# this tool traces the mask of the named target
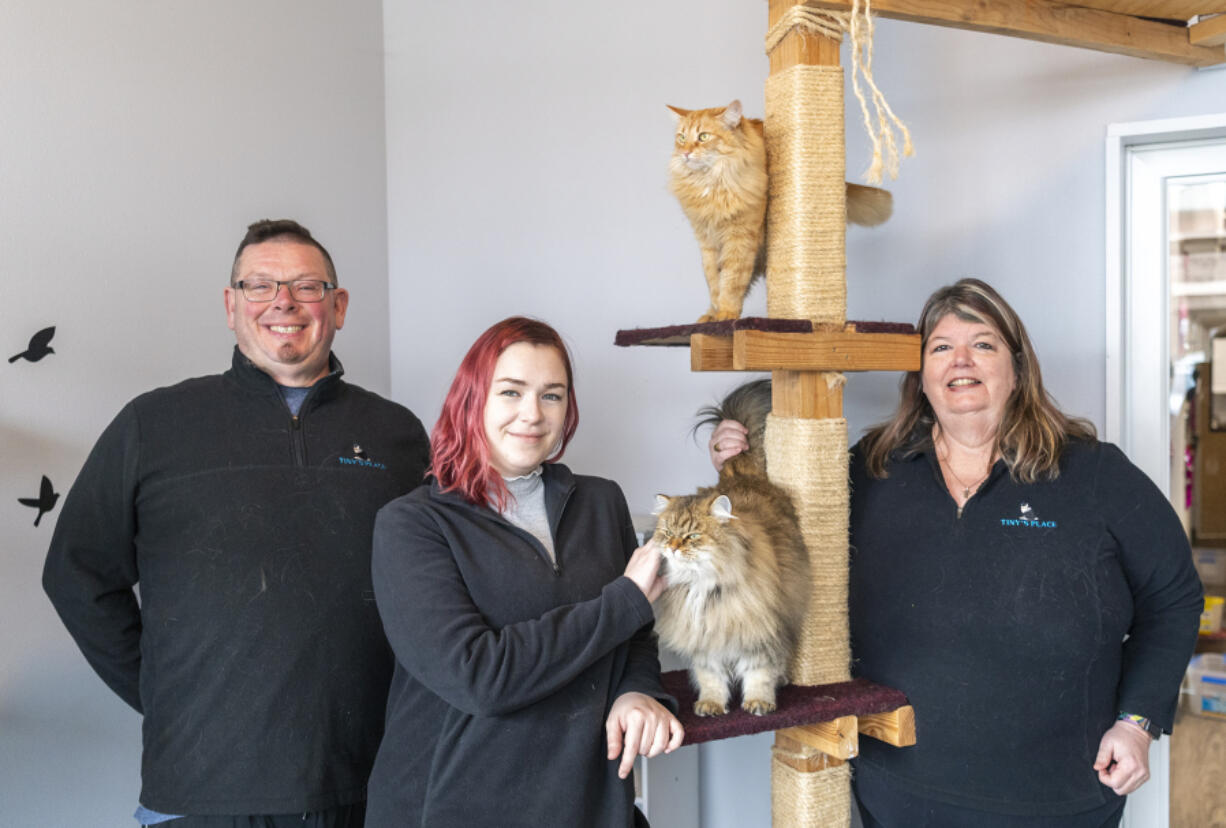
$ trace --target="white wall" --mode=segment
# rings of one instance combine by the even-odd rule
[[[381,4],[375,0],[341,4],[312,0],[219,1],[210,3],[65,0],[57,3],[3,2],[0,8],[0,420],[0,826],[131,826],[139,785],[139,719],[91,673],[45,599],[39,582],[45,550],[62,502],[34,528],[34,512],[16,501],[36,494],[44,473],[65,493],[98,434],[125,401],[143,390],[227,367],[234,336],[226,327],[221,296],[234,250],[249,221],[264,217],[297,216],[329,246],[353,302],[337,348],[355,381],[385,393],[389,389]],[[7,362],[37,329],[55,324],[54,354],[36,364]]]
[[[713,478],[702,448],[687,437],[693,411],[736,381],[736,376],[690,374],[686,350],[613,348],[617,328],[689,322],[705,308],[705,289],[689,228],[665,185],[672,130],[664,105],[715,106],[739,96],[750,114],[760,114],[767,64],[762,52],[765,3],[631,0],[611,8],[540,0],[473,11],[441,4],[385,4],[393,395],[432,424],[456,364],[477,333],[504,315],[529,312],[558,326],[575,350],[582,425],[567,459],[577,469],[620,480],[633,509],[646,510],[655,491],[684,492]],[[1107,123],[1199,114],[1226,109],[1226,74],[986,35],[883,21],[877,27],[875,77],[894,108],[912,129],[917,150],[894,185],[897,217],[880,230],[851,229],[848,236],[849,318],[913,321],[930,291],[961,276],[976,275],[994,283],[1026,319],[1055,397],[1068,410],[1104,423],[1104,137]],[[703,746],[703,825],[708,828],[769,826],[769,736]],[[896,399],[897,375],[853,376],[844,397],[853,435],[887,414]],[[848,165],[853,178],[867,165],[867,143],[848,90]],[[765,309],[758,287],[747,313]]]

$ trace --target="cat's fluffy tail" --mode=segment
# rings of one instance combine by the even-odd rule
[[[721,474],[734,474],[743,473],[766,474],[764,439],[767,415],[771,412],[771,380],[759,379],[741,385],[734,389],[717,405],[704,407],[697,412],[699,419],[694,429],[709,425],[713,426],[726,419],[735,420],[743,424],[748,430],[748,450],[727,461]]]
[[[876,226],[886,221],[891,216],[893,206],[891,193],[883,189],[847,182],[846,187],[847,222],[865,226]]]

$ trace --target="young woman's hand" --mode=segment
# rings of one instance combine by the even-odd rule
[[[624,780],[631,772],[637,754],[653,758],[661,753],[670,753],[681,745],[685,732],[678,719],[656,699],[640,692],[629,692],[618,697],[613,704],[606,721],[606,730],[608,746],[607,759],[614,760],[621,756],[618,774]]]
[[[660,573],[661,563],[661,553],[653,540],[649,540],[645,545],[636,549],[628,563],[624,572],[625,576],[631,579],[646,596],[649,602],[654,602],[666,588],[667,583]]]

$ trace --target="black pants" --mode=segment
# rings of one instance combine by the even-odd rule
[[[155,828],[363,828],[366,806],[364,802],[329,810],[304,813],[269,815],[226,816],[216,815],[189,815],[158,824]]]
[[[914,795],[873,778],[872,774],[858,775],[853,777],[853,789],[864,828],[1116,828],[1120,822],[1126,801],[1124,797],[1113,797],[1103,805],[1088,812],[1056,816],[1020,816],[997,814],[948,804]]]

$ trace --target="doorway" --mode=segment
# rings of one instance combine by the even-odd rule
[[[1197,498],[1226,496],[1226,492],[1207,491],[1206,476],[1192,473],[1196,460],[1196,377],[1207,377],[1216,333],[1226,333],[1226,115],[1111,126],[1108,131],[1107,302],[1107,404],[1105,438],[1116,444],[1167,493],[1194,541],[1204,513]],[[1212,797],[1226,797],[1226,782],[1208,788],[1194,784],[1216,773],[1203,765],[1204,740],[1226,741],[1226,722],[1185,715],[1182,707],[1173,738],[1159,740],[1150,751],[1151,781],[1131,798],[1122,824],[1128,828],[1174,828],[1210,824],[1193,815],[1220,805]]]

